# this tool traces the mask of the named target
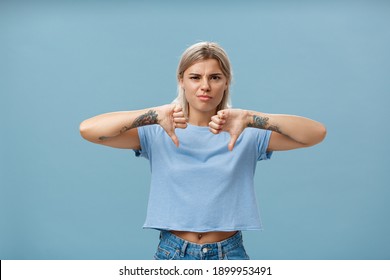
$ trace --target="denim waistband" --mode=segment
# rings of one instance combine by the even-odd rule
[[[242,235],[241,230],[232,236],[226,239],[219,242],[200,244],[190,242],[179,237],[168,231],[161,230],[160,239],[164,241],[164,243],[174,247],[181,251],[182,256],[187,252],[201,252],[211,254],[219,255],[221,256],[243,244]]]

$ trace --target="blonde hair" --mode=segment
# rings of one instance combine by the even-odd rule
[[[197,62],[204,60],[211,59],[216,59],[219,63],[222,72],[227,79],[228,84],[221,102],[217,107],[217,111],[231,107],[230,98],[230,94],[229,90],[232,77],[232,72],[230,62],[228,57],[226,53],[217,43],[211,42],[199,42],[187,48],[182,55],[178,65],[177,72],[178,83],[183,77],[184,72],[190,67]],[[186,99],[184,89],[178,84],[178,94],[176,98],[173,102],[182,106],[185,117],[188,117],[188,102]]]

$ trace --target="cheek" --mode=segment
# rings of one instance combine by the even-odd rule
[[[220,94],[216,100],[217,101],[217,105],[221,103],[222,99],[223,99],[224,93],[223,93],[221,94]]]
[[[218,94],[221,99],[222,99],[224,95],[227,88],[226,86],[220,86],[218,89]]]
[[[196,83],[192,83],[188,82],[187,83],[183,83],[183,87],[185,90],[186,91],[196,91],[198,87]]]
[[[188,91],[189,90],[185,90],[184,93],[185,98],[188,100],[191,96]]]
[[[185,90],[184,95],[187,101],[190,102],[195,98],[195,94],[194,91],[188,88],[185,88]]]

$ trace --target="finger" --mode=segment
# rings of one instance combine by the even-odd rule
[[[182,111],[182,107],[178,104],[176,104],[173,111],[176,113]]]
[[[184,112],[182,111],[178,111],[180,112],[175,112],[171,115],[174,117],[184,117]]]
[[[186,123],[187,122],[186,118],[182,117],[174,117],[173,119],[174,123]]]
[[[212,121],[210,122],[209,123],[209,128],[211,129],[218,130],[218,131],[222,130],[223,126],[223,125],[216,123]]]
[[[171,139],[176,146],[178,147],[179,145],[179,141],[174,131],[174,129],[170,130],[164,129],[165,131]]]
[[[179,147],[179,141],[175,133],[172,133],[169,135],[173,142],[176,146],[177,147]]]
[[[219,134],[220,132],[220,130],[217,130],[213,128],[209,127],[209,131],[213,133],[214,134]]]
[[[218,117],[221,119],[226,119],[227,117],[227,111],[225,110],[221,110],[217,112]]]
[[[216,115],[212,117],[211,120],[213,122],[217,124],[221,125],[225,124],[226,120],[225,119],[221,119],[218,115]]]
[[[179,128],[184,129],[187,127],[187,123],[186,122],[184,123],[175,123],[175,128]]]
[[[236,142],[238,138],[238,135],[231,135],[231,137],[230,141],[228,145],[228,149],[231,151],[232,151]]]

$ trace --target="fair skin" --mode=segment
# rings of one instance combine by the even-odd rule
[[[326,129],[322,124],[313,120],[299,116],[275,114],[268,114],[261,112],[239,109],[225,109],[217,112],[217,107],[221,101],[224,93],[228,86],[228,80],[222,72],[217,59],[207,59],[195,63],[185,70],[182,78],[178,82],[185,92],[185,96],[189,104],[188,119],[185,118],[181,106],[170,104],[136,111],[116,112],[99,115],[84,121],[80,124],[80,133],[87,140],[95,143],[117,148],[130,149],[141,149],[137,127],[150,124],[159,124],[167,133],[175,145],[179,147],[179,140],[175,133],[175,128],[186,129],[187,123],[199,126],[208,126],[211,132],[215,134],[223,132],[229,133],[231,138],[227,148],[232,151],[236,141],[244,129],[248,127],[271,130],[272,132],[269,143],[268,151],[275,151],[288,150],[312,146],[322,141],[326,134]],[[174,231],[175,234],[191,242],[202,244],[212,242],[218,242],[231,236],[236,232],[212,232],[199,234],[194,232],[182,232]]]
[[[184,89],[186,99],[189,104],[189,110],[188,123],[199,126],[208,126],[212,116],[216,114],[216,109],[222,100],[224,92],[228,87],[228,83],[227,79],[221,70],[218,61],[214,59],[210,59],[201,61],[194,64],[184,71],[183,76],[179,81],[180,86]]]

